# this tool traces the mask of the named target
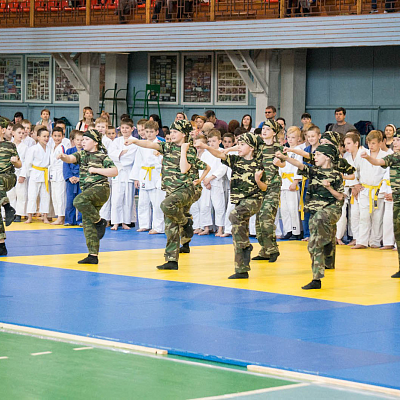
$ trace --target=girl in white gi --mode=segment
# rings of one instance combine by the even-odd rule
[[[56,221],[52,222],[52,225],[63,225],[65,220],[66,198],[66,184],[63,173],[63,162],[57,155],[66,153],[66,149],[62,142],[63,138],[63,130],[59,127],[54,127],[52,134],[52,144],[49,146],[51,150],[49,173],[51,192],[51,196],[55,214],[57,217]]]
[[[138,212],[138,221],[139,227],[138,232],[142,232],[149,231],[149,234],[157,234],[164,233],[164,215],[160,207],[161,202],[165,199],[165,192],[161,190],[161,178],[162,156],[152,149],[137,147],[137,151],[133,168],[131,172],[130,179],[134,180],[135,188],[139,189]],[[149,121],[144,124],[146,137],[148,141],[158,143],[157,134],[159,131],[158,123],[154,121]]]
[[[290,238],[300,240],[301,238],[301,226],[299,210],[299,188],[298,183],[302,180],[302,176],[297,174],[297,169],[298,168],[287,162],[284,168],[279,168],[279,172],[282,178],[281,195],[280,207],[284,231],[286,232],[285,239],[289,239]],[[300,136],[300,128],[293,126],[288,129],[287,135],[287,139],[290,149],[302,149],[298,144]],[[303,157],[292,152],[287,153],[291,157],[289,158],[295,159],[302,163],[303,161]]]
[[[16,146],[18,153],[20,159],[22,163],[22,168],[15,168],[15,173],[17,178],[17,182],[15,187],[10,190],[7,194],[11,205],[16,211],[14,222],[21,222],[21,218],[22,216],[26,217],[27,193],[27,182],[24,177],[20,177],[21,172],[24,167],[26,154],[28,148],[25,143],[23,143],[24,130],[22,124],[15,124],[12,131],[13,141]]]
[[[50,203],[49,178],[48,168],[50,164],[51,149],[47,146],[49,139],[49,131],[45,128],[43,128],[38,130],[38,143],[30,149],[27,153],[25,161],[26,167],[26,173],[22,171],[20,175],[26,178],[29,175],[27,210],[28,218],[24,223],[31,223],[33,214],[37,211],[37,198],[40,197],[39,211],[43,216],[43,222],[48,224],[49,222],[47,215],[49,212]]]
[[[201,156],[200,159],[209,165],[211,169],[207,176],[202,182],[203,190],[199,200],[200,210],[200,226],[205,228],[198,235],[208,235],[210,232],[210,228],[213,224],[212,213],[212,208],[214,208],[215,224],[218,228],[218,230],[215,236],[222,236],[223,232],[225,215],[225,204],[223,179],[226,174],[228,166],[222,164],[220,159],[213,156],[206,149]],[[218,130],[212,129],[208,135],[208,143],[210,147],[218,150],[221,143],[221,136]],[[199,171],[200,177],[203,171]]]
[[[368,247],[377,248],[381,248],[382,232],[382,224],[384,208],[384,196],[379,191],[385,172],[385,170],[379,166],[375,166],[370,163],[364,158],[359,158],[356,163],[357,173],[360,185],[357,185],[360,190],[359,196],[360,216],[358,236],[356,240],[356,245],[351,249],[364,249]],[[364,151],[373,158],[380,159],[385,157],[387,153],[381,150],[380,145],[382,141],[382,132],[374,130],[368,134],[366,139],[368,144],[369,150]]]
[[[114,161],[115,165],[118,169],[118,176],[112,178],[111,217],[112,230],[117,230],[119,224],[122,224],[122,228],[128,230],[131,223],[136,221],[134,197],[134,184],[129,178],[135,159],[135,155],[137,150],[137,146],[125,146],[124,142],[131,137],[133,129],[133,121],[129,119],[125,119],[121,123],[120,127],[122,136],[115,139],[109,149],[109,157]]]

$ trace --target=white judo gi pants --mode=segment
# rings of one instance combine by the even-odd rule
[[[53,205],[55,215],[58,217],[63,216],[61,217],[65,216],[66,202],[66,183],[65,181],[62,181],[58,182],[51,182],[51,197]]]
[[[285,232],[290,232],[294,235],[301,235],[301,226],[299,210],[299,191],[281,190],[280,204],[281,214],[283,226]]]
[[[138,207],[138,223],[140,229],[152,229],[160,233],[164,233],[165,229],[164,218],[164,214],[160,207],[161,202],[165,199],[165,192],[160,189],[154,188],[155,189],[145,190],[141,189],[139,192]]]
[[[377,204],[378,208],[374,209],[374,202],[372,201],[372,212],[370,206],[370,189],[364,188],[359,194],[359,201],[360,215],[358,235],[357,239],[357,244],[368,246],[380,246],[382,238],[382,225],[384,209],[384,198],[378,198]],[[375,192],[373,189],[372,197],[373,198]]]
[[[395,244],[394,228],[393,221],[393,201],[388,201],[384,200],[384,204],[383,227],[383,246],[394,246]]]
[[[223,227],[225,222],[225,201],[223,188],[212,186],[210,190],[205,188],[203,188],[201,196],[199,200],[200,211],[199,224],[204,227],[213,225],[212,208],[214,208],[215,225],[219,227]]]
[[[15,187],[10,190],[7,194],[11,205],[16,211],[16,215],[21,216],[27,216],[27,212],[26,210],[27,206],[28,188],[28,182],[26,178],[24,183],[18,183],[18,179]]]
[[[134,182],[129,182],[116,180],[112,180],[112,196],[110,195],[111,201],[109,198],[111,205],[111,225],[123,223],[127,225],[133,223],[131,222],[136,222],[135,201],[134,196]],[[102,211],[106,214],[108,211],[106,209]],[[100,211],[101,216],[101,211],[107,203],[106,203]],[[101,217],[105,219],[105,217]]]
[[[39,213],[44,214],[48,214],[50,206],[50,193],[46,190],[46,186],[44,182],[36,182],[29,179],[28,191],[27,214],[35,214],[37,211],[37,201],[38,195],[40,198],[39,209]],[[50,191],[50,184],[49,189]]]

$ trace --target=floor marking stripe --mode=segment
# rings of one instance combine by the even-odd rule
[[[351,381],[343,380],[315,375],[290,371],[267,367],[256,365],[248,365],[247,369],[252,372],[261,373],[278,376],[283,378],[287,378],[310,381],[317,384],[325,384],[344,387],[358,390],[381,393],[395,396],[400,398],[400,390],[374,385],[367,384]]]
[[[162,355],[168,354],[167,350],[164,350],[119,342],[100,339],[64,333],[23,326],[4,323],[0,322],[0,331],[6,331],[32,334],[52,338],[57,338],[62,340],[73,341],[71,342],[94,344],[103,347],[114,348],[133,351]]]
[[[2,359],[8,359],[8,357],[6,356],[2,356],[4,357],[0,357],[0,361]]]
[[[192,400],[213,400],[226,399],[246,396],[271,392],[279,391],[296,388],[308,386],[311,384],[307,383],[300,383],[298,384],[288,385],[269,388],[261,389],[237,393],[228,394],[216,396],[206,397],[194,399]]]
[[[74,351],[78,351],[85,350],[93,349],[93,347],[82,347],[80,348],[73,348]]]
[[[48,352],[41,352],[35,353],[31,353],[31,356],[36,356],[41,355],[52,354],[52,352],[50,351],[46,351]]]

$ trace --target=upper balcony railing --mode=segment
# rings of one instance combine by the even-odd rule
[[[308,16],[358,15],[379,12],[395,12],[400,11],[400,5],[398,1],[378,0],[234,0],[63,0],[59,1],[47,0],[0,0],[0,14],[2,22],[1,28],[88,25],[153,23],[218,21],[229,20],[247,20],[277,18],[288,18]]]

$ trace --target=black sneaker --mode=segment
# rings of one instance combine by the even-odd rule
[[[304,237],[303,236],[302,234],[297,235],[293,235],[293,233],[290,239],[291,240],[300,240]]]
[[[156,269],[163,270],[178,270],[178,263],[175,261],[169,261],[164,264],[156,267],[158,268]]]
[[[190,249],[189,242],[184,244],[180,247],[179,253],[190,253]]]
[[[253,256],[252,260],[260,260],[258,261],[265,260],[269,260],[270,258],[270,256],[265,257],[258,255],[254,257]]]
[[[12,208],[8,202],[7,204],[3,205],[3,206],[5,210],[5,225],[8,226],[14,221],[15,215],[15,210],[13,207]]]
[[[104,236],[106,230],[107,222],[105,219],[100,219],[95,225],[97,233],[97,236],[100,241]]]
[[[6,256],[8,254],[7,249],[5,245],[5,243],[1,243],[0,246],[0,256]]]
[[[228,277],[228,279],[248,279],[249,277],[248,272],[244,272],[242,273],[236,273]]]
[[[269,256],[269,263],[271,263],[276,262],[280,254],[281,253],[277,252],[272,254]]]
[[[289,240],[292,236],[292,232],[288,232],[286,235],[281,238],[281,240]]]
[[[21,222],[21,216],[17,215],[15,215],[14,220],[14,222]]]
[[[78,264],[98,264],[98,256],[96,256],[89,254],[87,257],[79,261],[78,260]]]
[[[392,275],[391,277],[394,278],[400,278],[400,269],[399,271]]]
[[[193,232],[193,220],[190,218],[188,218],[187,222],[183,227],[184,236],[189,239],[193,237],[194,233]]]
[[[306,290],[317,289],[321,289],[321,281],[319,280],[312,280],[310,283],[302,287],[302,289]]]

